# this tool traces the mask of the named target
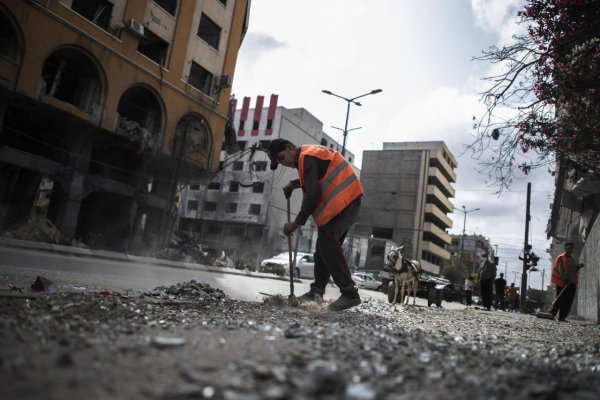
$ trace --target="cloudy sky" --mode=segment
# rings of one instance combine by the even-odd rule
[[[348,128],[363,127],[348,134],[347,146],[355,155],[355,162],[360,168],[363,150],[381,150],[383,142],[443,140],[458,160],[456,196],[452,201],[456,208],[481,209],[467,214],[466,233],[485,235],[498,249],[500,272],[507,270],[508,282],[519,279],[522,263],[517,258],[523,247],[527,181],[532,183],[530,242],[535,253],[543,257],[540,265],[546,268],[544,285],[549,283],[550,263],[546,249],[550,246],[545,234],[553,191],[552,176],[544,170],[516,179],[509,190],[496,195],[497,188],[486,185],[486,176],[477,172],[478,164],[464,148],[473,141],[472,116],[482,116],[483,108],[478,98],[487,85],[480,79],[490,71],[490,65],[471,60],[490,46],[507,43],[516,31],[516,13],[521,1],[513,0],[253,0],[249,29],[239,54],[233,89],[236,98],[279,95],[279,104],[287,108],[303,107],[323,122],[325,132],[342,142],[342,132],[331,127],[344,127],[347,102],[322,93],[324,88],[349,99],[380,88],[384,92],[361,99],[362,107],[351,106]],[[450,215],[454,222],[451,233],[462,234],[464,218],[462,211]],[[530,273],[530,286],[541,288],[541,273]]]

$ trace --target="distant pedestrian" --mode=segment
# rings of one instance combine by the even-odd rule
[[[493,284],[496,273],[496,268],[495,264],[488,259],[488,254],[487,252],[482,255],[484,259],[479,269],[479,276],[480,286],[483,308],[489,311],[492,305]]]
[[[466,304],[469,308],[472,304],[472,296],[474,285],[474,280],[473,276],[469,275],[466,280],[465,283],[465,294]]]
[[[517,288],[516,288],[514,283],[511,283],[511,285],[507,290],[508,307],[509,311],[514,311],[516,307],[516,302],[518,297]]]
[[[499,277],[495,279],[494,283],[495,297],[494,307],[496,310],[500,309],[505,311],[505,294],[507,283],[504,278],[504,274],[500,273]]]
[[[557,256],[553,263],[551,282],[556,285],[556,299],[550,313],[556,317],[558,313],[558,321],[564,321],[570,311],[575,294],[578,281],[578,270],[583,267],[583,264],[576,264],[576,260],[572,255],[574,245],[571,241],[564,244],[564,252]]]

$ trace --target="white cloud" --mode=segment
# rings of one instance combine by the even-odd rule
[[[522,6],[522,0],[471,0],[471,8],[477,25],[492,32],[499,33],[505,31],[507,24],[512,25],[516,15],[516,10]]]

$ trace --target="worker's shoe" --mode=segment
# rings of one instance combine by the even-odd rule
[[[344,293],[335,301],[328,306],[329,311],[341,311],[359,305],[361,301],[359,294],[356,292],[352,293]]]
[[[322,295],[318,293],[311,291],[310,291],[297,298],[301,302],[299,303],[313,302],[319,304],[324,302]]]

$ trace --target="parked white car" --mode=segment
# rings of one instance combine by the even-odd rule
[[[353,273],[352,277],[356,284],[361,288],[362,288],[380,291],[382,287],[382,282],[377,280],[370,275],[363,273]]]
[[[271,258],[263,260],[260,264],[259,268],[259,272],[272,273],[279,275],[289,275],[289,252],[283,252]],[[314,260],[313,255],[308,253],[298,252],[296,256],[295,277],[304,278],[314,278]]]

